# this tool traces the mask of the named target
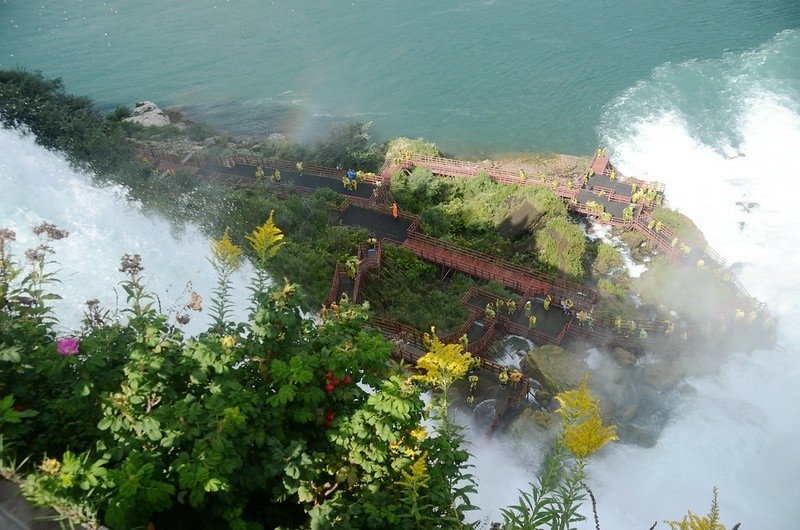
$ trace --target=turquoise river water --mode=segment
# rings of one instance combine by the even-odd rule
[[[588,480],[596,495],[603,530],[645,529],[657,521],[680,518],[687,509],[706,514],[713,486],[719,486],[721,515],[728,528],[741,521],[743,530],[795,530],[800,520],[798,497],[800,417],[800,278],[800,211],[793,188],[800,135],[800,6],[796,0],[695,0],[687,2],[643,0],[551,1],[456,0],[312,1],[198,0],[192,1],[0,0],[0,68],[25,67],[63,78],[68,91],[92,96],[106,109],[148,98],[164,106],[176,105],[229,131],[255,135],[278,132],[308,137],[340,118],[372,121],[376,137],[423,136],[456,154],[548,150],[588,155],[599,143],[607,146],[622,172],[664,182],[670,204],[693,218],[715,248],[734,265],[751,294],[768,303],[777,324],[777,345],[769,351],[729,352],[716,373],[688,380],[695,392],[672,397],[679,405],[652,449],[613,443],[590,462]],[[72,171],[59,154],[46,152],[16,131],[0,130],[0,224],[21,233],[46,218],[73,233],[60,250],[65,300],[56,313],[74,322],[84,299],[97,296],[106,304],[115,301],[113,272],[122,252],[140,252],[157,286],[180,299],[187,281],[205,297],[213,286],[208,271],[192,264],[209,246],[195,227],[173,235],[163,221],[147,217],[117,188],[96,189],[88,176]],[[517,488],[526,488],[541,457],[544,440],[489,438],[474,429],[471,436],[482,519],[497,520],[499,508],[517,502]],[[612,362],[595,351],[587,359],[598,375]]]

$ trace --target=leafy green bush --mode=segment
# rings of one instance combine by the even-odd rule
[[[579,226],[569,222],[566,218],[557,217],[548,219],[542,229],[538,230],[535,236],[535,240],[538,259],[562,274],[579,281],[584,277],[584,269],[583,260],[585,252],[585,237]]]
[[[46,79],[38,72],[32,73],[21,70],[0,71],[0,124],[12,128],[25,124],[36,136],[37,142],[47,148],[63,151],[72,163],[105,174],[128,162],[131,157],[131,148],[124,140],[124,136],[119,125],[108,120],[96,109],[88,98],[65,94],[61,79]]]
[[[434,206],[424,210],[421,215],[421,224],[424,231],[428,234],[434,237],[441,238],[447,236],[451,229],[451,223],[449,217],[442,207],[438,206]]]
[[[703,248],[707,247],[707,241],[702,232],[691,219],[677,211],[664,206],[657,206],[653,214],[653,218],[662,223],[673,231],[683,241],[692,246]]]
[[[422,138],[412,139],[404,137],[398,137],[389,141],[387,146],[385,158],[389,161],[398,161],[403,160],[410,156],[417,155],[422,155],[438,157],[442,155],[435,143],[426,141]]]
[[[120,105],[115,108],[113,112],[108,115],[108,119],[113,122],[120,122],[124,119],[132,116],[132,112],[130,108],[124,105]]]
[[[358,122],[349,122],[331,126],[327,136],[319,140],[310,148],[307,159],[300,159],[307,162],[331,167],[350,168],[377,173],[382,164],[385,151],[385,147],[373,143],[369,134],[369,124]]]
[[[624,266],[624,262],[621,254],[614,246],[604,242],[600,242],[596,247],[596,255],[592,263],[592,271],[594,275],[598,277],[607,275],[614,270]]]
[[[14,438],[0,449],[3,474],[22,483],[28,498],[51,505],[73,523],[95,526],[101,520],[116,530],[154,525],[166,528],[263,528],[308,526],[322,528],[450,528],[462,526],[469,493],[465,451],[457,429],[435,427],[432,436],[420,424],[429,416],[419,394],[430,385],[391,375],[387,362],[391,346],[377,332],[363,326],[368,317],[363,307],[344,304],[324,313],[318,326],[301,316],[297,289],[292,283],[254,294],[256,305],[248,323],[225,322],[190,340],[155,309],[155,296],[144,288],[143,266],[138,255],[122,257],[123,285],[128,304],[118,319],[89,319],[80,334],[60,338],[47,306],[47,281],[56,281],[46,270],[58,229],[46,224],[38,263],[21,266],[11,254],[12,230],[0,231],[0,397],[0,422],[20,427],[4,432]],[[214,263],[221,275],[236,265],[241,252],[225,236],[213,244]],[[225,290],[218,290],[213,306],[226,307]],[[21,467],[5,465],[29,457]],[[26,274],[29,267],[44,274]]]
[[[391,190],[392,194],[402,208],[414,213],[419,213],[432,206],[446,201],[449,195],[450,185],[443,179],[436,177],[427,168],[416,167],[409,176],[399,172],[393,176],[391,183]]]

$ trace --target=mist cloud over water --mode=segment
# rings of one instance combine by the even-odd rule
[[[689,380],[698,393],[683,399],[673,419],[652,450],[616,444],[593,463],[590,479],[600,502],[601,520],[606,528],[645,528],[655,520],[676,519],[688,509],[704,514],[709,508],[712,487],[719,486],[722,517],[729,526],[742,521],[742,528],[797,529],[800,512],[797,479],[800,475],[797,438],[800,433],[800,388],[800,335],[795,324],[800,316],[800,281],[796,273],[800,264],[800,211],[795,188],[795,163],[800,136],[800,31],[785,32],[755,51],[714,61],[664,65],[650,78],[628,91],[610,106],[600,131],[622,173],[665,183],[669,205],[690,216],[704,232],[711,246],[740,268],[739,277],[752,295],[767,303],[777,323],[778,339],[775,349],[747,354],[733,352],[716,375]]]
[[[711,246],[726,258],[750,293],[767,304],[778,327],[776,348],[752,353],[720,352],[720,364],[714,373],[687,379],[696,392],[666,397],[677,406],[653,448],[612,443],[591,461],[588,480],[597,498],[602,530],[648,529],[656,520],[665,529],[663,521],[680,519],[687,510],[702,514],[709,511],[713,487],[718,487],[722,519],[729,529],[739,521],[744,529],[788,530],[797,528],[800,517],[800,451],[796,450],[800,429],[800,309],[800,195],[793,193],[800,136],[800,31],[785,31],[756,50],[712,60],[663,65],[608,105],[598,132],[623,174],[666,183],[668,204],[691,217],[705,234]],[[475,470],[480,482],[477,504],[496,521],[500,507],[517,502],[516,490],[527,487],[542,456],[542,440],[487,443],[480,427],[472,426],[472,450],[480,464]],[[608,363],[597,353],[588,359],[593,368]],[[593,520],[581,524],[580,529],[595,529]],[[583,513],[590,516],[590,506],[584,506]]]
[[[215,274],[207,258],[210,254],[210,241],[196,226],[187,225],[179,230],[165,220],[142,212],[141,205],[129,199],[126,190],[119,186],[99,187],[93,184],[89,175],[73,170],[62,156],[36,145],[32,135],[23,135],[17,130],[0,129],[0,227],[13,228],[17,234],[17,240],[12,246],[15,256],[24,258],[25,249],[35,247],[39,242],[30,229],[45,220],[71,232],[69,238],[53,243],[60,283],[52,287],[64,299],[53,303],[62,328],[78,329],[87,298],[98,298],[102,308],[113,309],[126,307],[124,293],[118,285],[124,276],[118,271],[121,255],[140,253],[145,268],[144,275],[148,289],[158,295],[161,307],[165,312],[178,310],[187,302],[192,291],[197,291],[205,299],[207,308],[215,283]],[[234,276],[235,296],[240,302],[235,317],[244,317],[246,307],[248,266]],[[202,331],[210,322],[206,314],[190,312],[192,320],[185,329],[192,334]]]

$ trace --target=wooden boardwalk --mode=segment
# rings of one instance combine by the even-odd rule
[[[447,177],[472,178],[485,174],[498,183],[549,188],[564,200],[568,209],[614,227],[638,231],[672,262],[679,265],[695,266],[700,259],[709,266],[723,268],[726,262],[720,254],[709,247],[697,248],[681,239],[670,227],[656,221],[653,216],[656,206],[663,198],[664,184],[623,177],[606,157],[596,153],[592,159],[585,174],[578,178],[553,178],[544,180],[530,177],[521,178],[519,173],[501,168],[494,163],[473,162],[430,156],[411,156],[399,164],[386,164],[381,172],[385,178],[398,169],[410,169],[416,166],[425,167],[436,175]],[[766,310],[766,305],[751,296],[733,273],[730,280],[740,296],[749,305],[759,311]]]
[[[418,165],[428,167],[434,174],[451,177],[474,178],[483,172],[499,183],[548,187],[563,198],[571,211],[589,216],[611,225],[640,231],[672,260],[679,263],[695,257],[680,252],[680,242],[668,227],[651,228],[653,200],[636,203],[632,217],[624,212],[631,204],[634,186],[640,190],[653,190],[653,194],[663,193],[663,185],[619,177],[607,157],[594,156],[588,172],[578,179],[555,179],[548,181],[526,178],[492,164],[478,163],[435,157],[413,157],[400,164],[386,162],[379,175],[370,176],[355,190],[346,190],[341,183],[342,170],[306,165],[300,171],[298,165],[283,161],[256,157],[236,156],[228,159],[191,157],[151,150],[138,153],[157,160],[171,169],[178,167],[186,168],[207,182],[244,187],[268,187],[280,194],[309,194],[320,188],[332,189],[345,196],[339,211],[341,224],[367,227],[381,240],[402,244],[422,259],[481,279],[498,281],[510,289],[523,294],[520,307],[515,315],[500,314],[496,319],[487,319],[482,307],[472,306],[470,318],[448,338],[455,340],[465,333],[472,338],[469,350],[478,355],[503,331],[525,336],[540,344],[548,343],[559,344],[569,335],[580,336],[597,343],[639,349],[645,340],[630,331],[626,333],[612,322],[594,322],[590,328],[568,315],[566,324],[551,332],[527,329],[526,318],[520,318],[521,305],[528,300],[539,303],[548,295],[556,308],[568,298],[573,304],[572,316],[579,311],[591,312],[597,292],[582,285],[538,273],[528,268],[425,235],[419,231],[419,217],[401,212],[398,219],[394,219],[386,203],[391,197],[389,187],[392,173]],[[372,249],[376,255],[368,255],[369,249],[359,248],[359,265],[355,278],[350,278],[340,266],[336,268],[326,304],[331,304],[345,294],[353,301],[358,301],[362,282],[372,272],[380,268],[381,244]],[[667,324],[654,321],[625,321],[626,325],[647,332],[647,340],[670,339]],[[268,174],[278,169],[282,180],[257,179],[254,172],[259,165]],[[733,274],[732,281],[737,289],[760,310],[765,306],[750,297]],[[704,257],[721,267],[725,261],[710,249],[704,249]],[[393,326],[407,335],[410,331],[400,324],[378,319],[386,330]],[[407,352],[396,354],[411,362],[414,356]],[[491,360],[483,359],[482,364],[493,367]],[[602,205],[601,212],[590,201]]]

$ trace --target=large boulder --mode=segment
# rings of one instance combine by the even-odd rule
[[[659,391],[664,391],[675,387],[681,382],[684,374],[682,370],[675,364],[667,362],[663,362],[656,364],[650,364],[644,367],[644,378],[645,382],[654,388]]]
[[[634,354],[627,350],[620,347],[615,347],[612,351],[612,357],[620,364],[626,366],[630,366],[636,364],[637,358]]]
[[[589,371],[589,367],[584,360],[556,345],[546,345],[530,351],[521,359],[520,364],[521,369],[527,376],[538,380],[547,391],[553,395],[579,386],[584,375]]]
[[[152,126],[159,127],[171,125],[171,120],[156,104],[150,101],[146,101],[136,103],[132,116],[123,120],[126,122],[138,123],[144,126]]]
[[[530,407],[525,407],[509,427],[508,431],[514,439],[524,441],[533,438],[539,439],[544,432],[552,430],[558,424],[558,420],[555,414],[544,410],[537,410]]]

